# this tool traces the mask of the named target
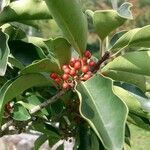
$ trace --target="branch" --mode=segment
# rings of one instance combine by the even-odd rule
[[[6,130],[9,126],[13,124],[13,120],[11,120],[6,123],[1,127],[1,131],[2,131]]]
[[[61,96],[65,94],[66,91],[62,90],[60,91],[55,95],[51,98],[44,102],[36,106],[32,109],[29,111],[31,115],[35,113],[48,106],[48,105],[53,103],[57,101],[57,99],[61,97]]]
[[[56,95],[55,95],[49,99],[42,103],[34,107],[32,107],[34,108],[29,111],[31,115],[32,115],[37,112],[51,104],[57,101],[58,97],[59,98],[67,92],[64,90],[59,91]],[[11,120],[9,121],[3,125],[2,124],[1,130],[2,132],[6,130],[7,128],[13,124],[13,120]]]
[[[110,52],[108,51],[106,51],[102,58],[98,61],[96,65],[92,71],[94,73],[98,71],[96,70],[99,70],[101,64],[105,61],[110,58]]]

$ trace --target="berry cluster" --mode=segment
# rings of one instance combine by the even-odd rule
[[[57,75],[59,74],[54,73],[50,74],[50,76],[57,84],[61,85],[63,89],[67,89],[74,86],[74,81],[80,81],[78,80],[84,81],[88,80],[92,75],[92,74],[91,70],[95,67],[96,63],[91,59],[91,53],[89,51],[85,51],[84,56],[83,58],[77,58],[79,59],[73,58],[71,58],[70,63],[66,65],[63,65],[62,68],[63,72],[64,72],[62,76]]]

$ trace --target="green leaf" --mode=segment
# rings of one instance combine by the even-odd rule
[[[6,103],[7,103],[20,94],[26,90],[32,87],[41,86],[47,86],[53,84],[53,83],[50,79],[45,77],[44,75],[40,74],[26,74],[28,75],[23,75],[18,78],[17,79],[13,81],[9,81],[3,85],[3,86],[0,90],[0,100],[1,98],[0,103],[0,125],[1,123],[2,119],[3,115],[2,117],[4,111],[4,107]]]
[[[9,56],[8,61],[11,65],[19,69],[23,69],[25,66],[18,60],[12,56]]]
[[[61,136],[59,134],[57,129],[52,126],[48,124],[43,123],[40,121],[41,122],[36,121],[38,122],[34,122],[32,128],[36,131],[40,132],[47,136],[47,138],[49,142],[49,146],[51,147],[61,139]]]
[[[119,7],[117,11],[119,14],[121,16],[127,19],[133,19],[132,12],[130,10],[133,5],[131,4],[133,3],[126,2],[124,3]]]
[[[26,21],[23,20],[21,21],[19,21],[19,23],[29,26],[30,26],[38,30],[40,27],[39,20],[24,20]]]
[[[16,103],[21,105],[30,111],[32,109],[36,106],[40,104],[46,100],[41,98],[40,98],[33,94],[27,97],[26,98],[27,102],[19,101]],[[40,116],[45,117],[45,115],[48,116],[49,114],[48,110],[47,112],[48,109],[46,108],[44,108],[39,111],[41,112],[38,112],[38,116],[42,117]]]
[[[144,112],[150,112],[150,99],[146,96],[144,92],[137,87],[133,85],[125,83],[115,83],[115,85],[116,85],[123,88],[127,91],[136,99],[137,99],[137,101],[141,104],[141,108],[142,108]]]
[[[136,28],[129,31],[119,38],[116,42],[109,50],[109,51],[114,52],[120,51],[124,49],[125,48],[130,47],[134,47],[132,48],[136,47],[137,48],[142,47],[149,48],[150,46],[150,41],[149,43],[150,37],[150,25],[146,25],[148,26],[145,26],[141,28]]]
[[[81,83],[77,85],[77,92],[80,99],[81,104],[80,105],[80,113],[85,120],[89,123],[91,127],[95,132],[104,145],[106,147],[105,148],[113,150],[120,149],[123,147],[124,139],[125,127],[125,123],[127,116],[128,111],[126,105],[113,93],[112,88],[112,80],[109,79],[97,74],[98,75],[96,75],[85,82],[81,82]]]
[[[53,40],[51,39],[43,41],[40,40],[40,39],[36,39],[35,39],[34,43],[35,42],[41,41],[41,42],[40,47],[47,50],[49,53],[47,57],[49,57],[32,64],[28,66],[23,70],[22,69],[21,73],[31,73],[42,72],[46,72],[48,73],[53,72],[60,73],[62,69],[61,69],[64,64],[68,64],[70,60],[71,56],[71,47],[69,43],[68,43],[66,39],[62,38],[57,38]]]
[[[58,65],[61,71],[62,66],[65,64],[69,64],[71,56],[71,46],[66,39],[62,38],[57,38],[53,40],[50,40],[44,42],[47,44],[49,50],[49,54],[48,57],[49,57],[55,61]]]
[[[43,135],[39,136],[34,143],[34,150],[39,150],[42,145],[47,141],[47,137],[44,133]]]
[[[130,129],[128,125],[129,124],[126,124],[125,133],[125,143],[129,145],[131,148],[131,141],[130,143],[131,137]]]
[[[137,126],[146,130],[150,131],[150,120],[143,117],[141,117],[131,113],[129,113],[128,120],[129,122]]]
[[[21,39],[26,37],[26,33],[24,31],[17,27],[7,23],[8,24],[4,24],[4,25],[0,27],[4,33],[8,34],[9,36],[9,41],[12,40],[16,40]]]
[[[62,72],[61,71],[59,67],[55,61],[51,59],[47,58],[44,58],[46,59],[43,59],[32,64],[28,66],[21,71],[21,74],[34,73],[44,72],[49,73],[53,72],[58,73]]]
[[[48,8],[47,7],[47,6],[43,0],[18,0],[20,1],[15,1],[9,4],[8,6],[4,7],[3,11],[0,14],[0,24],[2,24],[15,21],[22,21],[20,22],[27,20],[32,20],[47,19],[51,19],[51,16]],[[38,12],[37,10],[38,7]]]
[[[26,108],[19,104],[15,104],[12,116],[13,119],[19,121],[26,121],[30,119],[31,117],[29,113]]]
[[[130,7],[133,6],[129,3],[126,4],[123,4],[124,6],[120,6],[120,10],[119,8],[118,12],[115,10],[98,10],[93,13],[93,22],[95,29],[97,33],[101,39],[103,41],[112,31],[116,29],[120,26],[124,24],[127,19],[132,19],[132,15],[130,11]],[[124,8],[125,5],[128,7],[125,9]],[[125,14],[127,15],[124,15]]]
[[[148,98],[144,97],[142,92],[137,88],[131,89],[131,86],[125,86],[126,84],[125,85],[123,84],[124,85],[121,84],[122,87],[118,86],[114,86],[113,89],[115,93],[121,100],[125,102],[128,107],[130,112],[137,115],[147,118],[149,118],[150,116],[147,112],[150,112],[150,100]]]
[[[38,131],[39,132],[46,134],[48,137],[48,135],[52,135],[54,132],[54,135],[53,136],[57,138],[59,138],[59,134],[58,129],[54,127],[49,124],[47,124],[43,122],[42,123],[40,119],[34,122],[32,127],[33,129]]]
[[[48,53],[48,48],[45,42],[45,41],[49,41],[48,40],[43,38],[31,36],[28,36],[22,40],[28,43],[31,43],[40,48],[46,53]],[[51,40],[50,38],[49,40]]]
[[[109,49],[115,44],[117,40],[127,32],[128,31],[124,30],[119,32],[118,32],[114,35],[113,36],[110,41],[108,47]]]
[[[27,43],[19,40],[15,40],[13,41],[9,41],[10,52],[13,56],[14,57],[24,65],[26,66],[27,65],[31,64],[33,61],[38,60],[46,56],[43,55],[43,54],[42,50],[38,47],[30,43]]]
[[[45,0],[49,8],[53,18],[54,18],[58,25],[61,29],[68,40],[75,49],[76,50],[77,50],[80,55],[82,55],[86,47],[87,41],[87,22],[81,8],[80,4],[78,0],[56,0]]]
[[[0,76],[4,76],[6,71],[8,59],[8,56],[10,52],[8,45],[8,37],[9,39],[8,35],[4,34],[0,29]]]
[[[99,150],[99,149],[103,150],[101,147],[100,149],[99,140],[97,136],[92,129],[88,127],[84,124],[82,125],[80,125],[79,131],[79,135],[78,139],[79,137],[79,141],[80,142],[76,143],[75,144],[74,150]],[[76,140],[78,140],[77,138]]]
[[[107,76],[115,80],[122,81],[137,85],[138,86],[144,91],[146,91],[150,90],[150,66],[149,68],[150,60],[150,51],[139,51],[137,52],[133,52],[127,53],[122,56],[120,56],[116,58],[105,66],[102,70],[102,74],[103,73]]]

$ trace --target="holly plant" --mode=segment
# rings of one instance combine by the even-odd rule
[[[79,0],[17,0],[8,2],[0,14],[0,110],[0,114],[1,136],[8,134],[36,131],[40,134],[39,138],[35,141],[35,150],[38,150],[43,143],[48,140],[50,148],[60,140],[68,140],[71,136],[74,140],[74,150],[97,150],[101,149],[116,150],[122,150],[125,144],[130,146],[130,130],[128,124],[131,123],[146,130],[150,130],[150,101],[149,97],[150,87],[150,25],[125,31],[119,31],[119,27],[123,25],[126,21],[133,19],[130,9],[132,5],[127,2],[123,4],[116,10],[96,10],[94,13],[91,9],[83,12]],[[54,38],[45,39],[40,37],[29,36],[22,28],[22,24],[38,27],[39,20],[47,20],[54,19],[62,32],[62,36]],[[92,21],[92,25],[99,41],[100,45],[98,55],[94,55],[94,50],[87,49],[88,24],[88,20]],[[62,144],[58,149],[63,149]]]

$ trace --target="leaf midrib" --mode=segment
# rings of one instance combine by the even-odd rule
[[[77,50],[80,54],[81,56],[81,53],[77,43],[76,42],[73,35],[72,34],[68,26],[67,25],[67,24],[61,14],[61,12],[60,14],[58,10],[57,14],[58,14],[61,19],[62,17],[62,22],[63,22],[66,28],[70,35],[73,40],[73,42],[74,42],[76,47],[74,47],[78,49]]]
[[[100,115],[101,115],[98,110],[97,106],[93,100],[92,96],[89,91],[86,87],[84,83],[80,84],[83,86],[92,100],[92,101],[94,104],[97,111],[99,115],[99,119],[100,118],[104,129],[105,129],[104,122],[101,117]],[[111,145],[113,145],[109,134],[108,133],[106,129],[105,132],[106,130],[106,134],[110,140]],[[93,122],[88,119],[89,121],[93,123]],[[104,139],[102,138],[101,138],[102,140]],[[94,126],[95,126],[95,125],[94,124]],[[100,134],[100,136],[101,136],[101,135]]]

